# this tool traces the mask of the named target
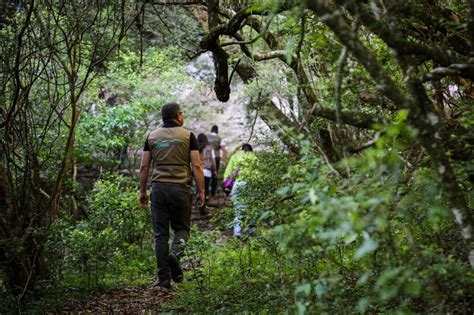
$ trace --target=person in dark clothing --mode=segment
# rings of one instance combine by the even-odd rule
[[[201,161],[204,169],[205,189],[206,202],[210,201],[209,200],[210,188],[211,181],[213,177],[217,176],[216,171],[215,152],[212,146],[209,144],[207,136],[202,133],[197,136],[198,149],[200,154]],[[208,213],[204,204],[199,207],[200,215],[207,215]]]
[[[209,143],[214,149],[215,154],[216,170],[215,176],[212,177],[211,188],[211,196],[214,197],[216,193],[218,184],[218,174],[221,162],[222,161],[224,169],[227,158],[227,152],[224,141],[218,134],[218,126],[214,124],[211,128],[211,133],[207,135]],[[223,154],[223,158],[221,161],[221,150]]]
[[[145,208],[148,202],[147,183],[150,163],[152,167],[152,182],[151,201],[152,219],[155,242],[155,252],[158,272],[158,280],[153,283],[151,287],[171,288],[171,278],[175,283],[183,280],[183,274],[178,260],[184,255],[183,249],[189,238],[192,197],[191,186],[193,175],[196,182],[197,190],[197,197],[201,203],[205,202],[203,169],[201,163],[196,139],[193,133],[183,127],[184,117],[179,105],[174,103],[169,103],[164,105],[161,112],[164,125],[150,133],[146,140],[143,152],[140,170],[140,203]],[[174,232],[174,238],[170,251],[169,244],[170,225]]]

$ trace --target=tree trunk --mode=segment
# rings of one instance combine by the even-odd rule
[[[434,111],[431,103],[422,84],[413,80],[408,80],[407,84],[413,97],[416,101],[411,105],[410,120],[413,125],[418,128],[420,132],[418,137],[422,146],[427,152],[431,158],[433,166],[439,175],[445,196],[445,199],[456,222],[459,227],[466,246],[467,260],[474,270],[474,245],[473,228],[474,224],[472,215],[466,198],[459,184],[446,152],[444,144],[447,140],[442,133],[442,129],[440,125],[441,119]]]

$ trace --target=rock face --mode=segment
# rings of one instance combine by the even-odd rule
[[[184,88],[178,101],[183,105],[186,119],[185,126],[194,131],[197,136],[200,132],[209,133],[213,124],[219,126],[219,135],[225,140],[228,152],[232,152],[242,144],[248,142],[252,144],[256,150],[261,149],[267,146],[272,136],[270,130],[260,118],[256,117],[255,111],[251,112],[247,111],[246,107],[250,99],[245,96],[243,82],[234,73],[231,89],[230,99],[224,103],[218,101],[213,89],[214,74],[213,70],[212,57],[208,54],[203,54],[194,61],[188,64],[187,69],[188,74],[201,82],[195,86],[191,86]]]

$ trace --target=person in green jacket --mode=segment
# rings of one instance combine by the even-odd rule
[[[224,178],[228,178],[235,170],[239,169],[237,174],[234,179],[234,183],[230,195],[231,200],[233,204],[236,215],[233,222],[233,235],[239,237],[241,236],[241,229],[240,224],[242,216],[242,212],[247,206],[241,201],[239,196],[247,183],[250,176],[254,171],[254,166],[256,165],[257,159],[250,144],[245,143],[240,150],[233,154],[228,163],[224,174]]]

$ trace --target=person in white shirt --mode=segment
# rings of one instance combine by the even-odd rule
[[[200,157],[204,170],[205,188],[205,192],[206,202],[209,202],[210,185],[213,177],[217,177],[216,166],[216,156],[215,151],[211,145],[209,144],[207,136],[202,133],[197,136],[197,144],[200,155]],[[199,208],[201,215],[207,215],[208,213],[204,203]]]
[[[210,194],[214,198],[217,190],[218,176],[221,160],[224,168],[226,164],[227,158],[227,152],[224,141],[218,134],[218,125],[213,125],[211,129],[211,133],[207,135],[208,141],[210,145],[214,148],[216,169],[215,176],[212,177],[211,184],[211,190]],[[221,158],[221,150],[222,152],[222,161]]]

